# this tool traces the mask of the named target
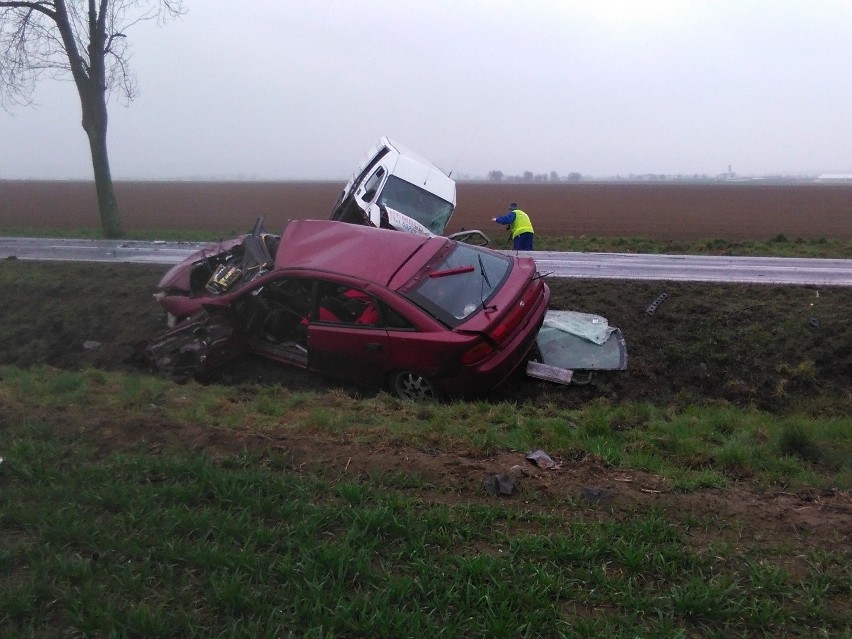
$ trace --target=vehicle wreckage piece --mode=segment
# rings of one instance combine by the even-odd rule
[[[194,300],[206,297],[216,297],[266,274],[272,269],[280,237],[267,232],[264,227],[264,217],[260,216],[256,220],[251,232],[245,235],[213,244],[198,251],[167,271],[158,284],[154,298],[168,310],[168,325],[173,326],[180,320],[198,312],[202,306]]]
[[[245,349],[240,340],[234,340],[234,328],[232,322],[222,314],[202,313],[185,321],[179,330],[171,330],[152,338],[140,346],[138,356],[153,369],[175,380],[183,381],[224,363],[243,353]]]
[[[548,310],[536,341],[540,361],[531,360],[527,366],[527,374],[533,377],[563,384],[580,383],[574,374],[578,371],[626,370],[627,366],[627,352],[625,340],[620,329],[609,326],[608,321],[601,316],[570,311],[560,311]]]
[[[376,146],[369,151],[345,186],[333,208],[330,219],[355,224],[395,230],[422,235],[444,235],[456,205],[456,187],[454,181],[429,160],[382,136]],[[449,235],[452,240],[486,247],[491,241],[481,230],[465,230]]]

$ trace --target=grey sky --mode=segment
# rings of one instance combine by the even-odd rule
[[[114,178],[345,179],[369,147],[385,134],[459,175],[485,176],[489,170],[605,176],[649,173],[717,175],[731,166],[740,175],[852,173],[852,0],[622,1],[381,0],[292,2],[287,0],[188,0],[189,14],[163,27],[140,24],[128,33],[141,95],[127,108],[113,101],[108,141]],[[0,178],[91,178],[91,165],[73,84],[43,79],[35,96],[38,108],[16,108],[11,115],[0,110]]]

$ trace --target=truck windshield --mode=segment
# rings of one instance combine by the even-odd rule
[[[437,235],[442,235],[453,211],[453,204],[427,191],[396,176],[390,175],[383,191],[378,204],[392,208],[415,220]]]
[[[483,251],[466,244],[456,244],[455,248],[439,261],[430,265],[426,277],[422,271],[416,278],[417,283],[405,292],[407,297],[447,325],[456,326],[485,306],[501,287],[510,270],[511,260],[505,256]]]

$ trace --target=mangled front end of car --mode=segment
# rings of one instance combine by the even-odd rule
[[[167,310],[167,323],[171,328],[181,320],[198,312],[202,305],[201,300],[222,295],[237,287],[260,277],[273,268],[275,255],[280,241],[280,236],[267,233],[264,228],[264,217],[258,217],[251,233],[211,245],[197,252],[167,271],[158,284],[153,298]]]
[[[230,314],[218,308],[215,312],[204,310],[178,324],[177,326],[152,337],[138,347],[137,357],[149,368],[173,379],[183,381],[203,374],[246,352],[246,343],[237,332]]]

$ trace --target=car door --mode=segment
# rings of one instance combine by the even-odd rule
[[[392,341],[389,337],[378,301],[359,289],[324,281],[319,284],[315,307],[308,326],[308,367],[316,372],[366,385],[379,387],[383,385],[385,373],[391,368],[393,360]]]

